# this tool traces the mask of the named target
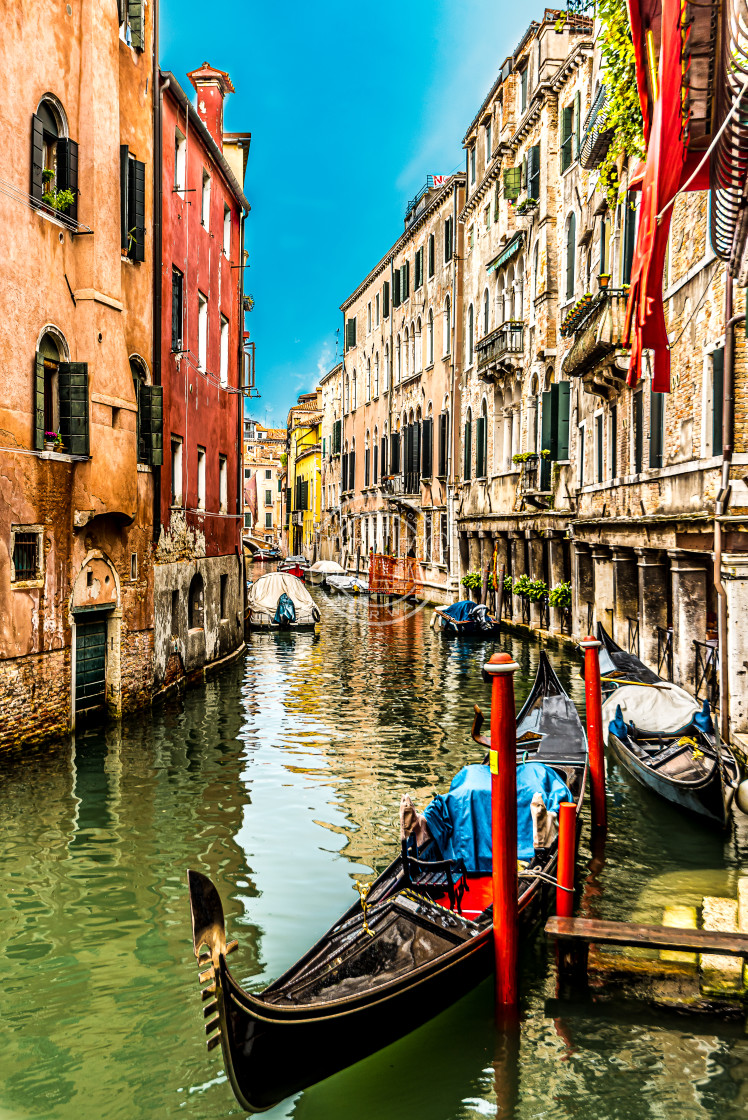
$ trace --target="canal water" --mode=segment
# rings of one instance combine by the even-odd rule
[[[470,738],[473,704],[490,705],[479,671],[494,645],[443,640],[430,630],[431,611],[380,607],[314,590],[322,611],[321,634],[253,635],[246,655],[208,683],[121,725],[77,735],[71,744],[0,761],[0,861],[4,1020],[0,1120],[171,1117],[202,1120],[241,1115],[225,1077],[219,1049],[207,1053],[192,943],[185,873],[190,866],[211,875],[223,896],[229,936],[240,940],[230,966],[245,986],[258,991],[297,958],[353,900],[355,880],[368,880],[397,854],[399,796],[407,790],[421,807],[480,751]],[[720,1118],[745,1115],[748,1104],[748,1043],[742,1027],[653,1012],[643,1004],[557,1005],[552,953],[541,937],[522,947],[522,1023],[518,1037],[508,1038],[494,1028],[489,981],[435,1020],[360,1064],[280,1105],[267,1116],[310,1120],[456,1120],[460,1118]],[[686,821],[610,767],[606,864],[584,905],[594,917],[659,921],[667,901],[699,904],[704,894],[735,895],[738,875],[748,866],[748,830],[740,823],[725,839]],[[517,699],[521,702],[533,681],[539,647],[522,639],[502,640],[518,662]],[[577,704],[584,704],[577,654],[550,649],[552,663]],[[582,848],[583,874],[589,857],[586,830]]]

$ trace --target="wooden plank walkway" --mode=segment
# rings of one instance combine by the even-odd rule
[[[748,933],[732,933],[710,930],[634,924],[622,922],[553,916],[546,922],[545,933],[553,939],[585,945],[592,943],[599,945],[612,945],[702,953],[713,953],[748,958]]]

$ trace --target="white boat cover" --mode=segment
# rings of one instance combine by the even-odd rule
[[[328,560],[320,560],[311,565],[311,571],[329,574],[344,574],[345,570],[341,565],[334,561]]]
[[[626,684],[618,687],[602,706],[603,728],[604,741],[607,742],[609,724],[615,718],[616,708],[620,705],[624,721],[628,723],[632,721],[637,729],[654,733],[673,734],[688,725],[701,707],[685,690],[673,684],[665,683],[654,687],[632,684]]]
[[[290,597],[296,610],[296,626],[313,625],[315,622],[314,613],[318,613],[315,603],[303,582],[295,576],[286,572],[271,572],[260,577],[248,590],[247,606],[251,613],[250,621],[264,626],[272,622],[280,596],[284,593]]]
[[[368,592],[369,589],[368,578],[354,575],[330,575],[327,581],[330,586],[341,592]]]

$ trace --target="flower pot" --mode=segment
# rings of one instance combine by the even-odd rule
[[[609,286],[610,280],[610,275],[603,274],[599,274],[598,279],[599,287],[603,290]]]
[[[56,445],[54,441],[44,441],[44,450],[49,452],[55,450]]]

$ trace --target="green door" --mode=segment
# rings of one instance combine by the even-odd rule
[[[79,615],[76,627],[76,664],[75,705],[77,718],[84,718],[104,710],[106,695],[106,638],[107,624],[105,619],[86,621],[81,620]]]

